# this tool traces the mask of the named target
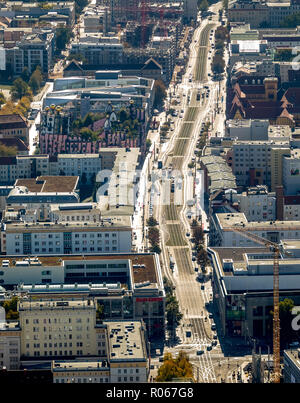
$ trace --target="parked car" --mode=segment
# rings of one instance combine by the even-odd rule
[[[197,355],[201,355],[204,354],[204,350],[198,350],[197,353]]]

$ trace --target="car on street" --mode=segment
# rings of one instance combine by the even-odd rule
[[[213,337],[213,339],[217,340],[217,334],[214,334]]]
[[[210,320],[211,319],[213,318],[213,314],[211,312],[209,315]]]
[[[195,257],[192,257],[192,260],[193,262],[197,260],[196,259]]]
[[[205,286],[203,285],[201,285],[201,290],[205,290]]]
[[[187,231],[186,236],[189,237],[190,235],[189,231],[188,233]]]
[[[217,346],[218,343],[217,340],[213,340],[212,342],[212,346]]]
[[[211,351],[212,350],[212,346],[210,345],[207,346],[207,351]]]
[[[216,330],[216,325],[217,324],[213,323],[211,325],[211,330],[214,331]]]
[[[201,355],[204,354],[204,350],[198,350],[197,353],[197,355]]]

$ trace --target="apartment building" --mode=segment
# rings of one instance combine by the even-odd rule
[[[39,222],[27,223],[23,222],[11,223],[4,223],[2,227],[1,236],[1,251],[6,254],[21,255],[69,254],[80,253],[103,252],[108,253],[131,252],[132,242],[131,238],[132,234],[131,220],[131,216],[114,216],[111,218],[106,218],[97,223],[73,222],[63,222],[59,223],[47,222]]]
[[[89,300],[81,301],[23,301],[18,302],[20,326],[22,330],[21,335],[21,357],[82,356],[97,355],[96,344],[96,334],[95,330],[96,322],[96,307],[93,301]]]
[[[40,3],[36,2],[12,1],[8,3],[2,3],[0,10],[0,16],[7,17],[12,19],[12,26],[18,26],[18,20],[25,23],[28,21],[33,20],[33,23],[38,21],[40,17],[45,16],[51,16],[55,20],[56,15],[63,15],[67,17],[66,22],[71,28],[74,24],[75,20],[75,6],[74,2],[67,1],[49,2],[47,3],[47,7],[42,7]]]
[[[149,365],[146,341],[145,329],[142,323],[137,321],[103,321],[103,327],[105,327],[107,342],[107,354],[105,359],[90,361],[52,361],[51,370],[53,374],[53,383],[133,383],[147,382],[149,371]]]
[[[272,150],[283,149],[279,154],[287,152],[288,153],[290,148],[289,141],[280,141],[269,140],[267,141],[235,141],[233,144],[232,169],[237,181],[237,184],[241,186],[253,186],[266,184],[269,188],[271,187],[272,173],[275,168],[276,163],[280,165],[280,155],[275,154],[273,158],[274,167],[272,167]]]
[[[90,203],[60,204],[52,204],[50,207],[50,212],[49,216],[51,221],[59,223],[64,222],[83,222],[90,223],[101,222],[102,218],[100,209],[98,204],[92,202]]]
[[[53,64],[53,59],[55,47],[55,36],[54,32],[50,31],[49,32],[31,33],[23,36],[20,41],[16,42],[16,47],[5,49],[6,64],[6,68],[10,67],[15,75],[20,75],[26,66],[31,74],[35,70],[36,66],[40,66],[43,73],[48,74]]]
[[[239,0],[229,5],[228,12],[228,18],[229,22],[242,22],[250,24],[251,28],[257,28],[265,26],[274,27],[279,27],[284,18],[300,11],[300,5],[295,1],[288,1],[284,3],[280,2],[274,2],[270,3],[266,1],[261,1],[257,0],[253,1],[247,0]]]
[[[0,115],[0,139],[11,138],[15,138],[17,137],[23,140],[27,145],[29,140],[29,125],[24,117],[18,114],[11,114],[7,115]]]
[[[276,196],[275,192],[268,192],[267,186],[259,185],[261,186],[251,187],[246,190],[246,191],[239,194],[234,193],[226,195],[226,198],[232,202],[236,202],[238,206],[238,210],[243,213],[244,213],[248,221],[248,222],[255,221],[270,221],[276,219]]]
[[[3,307],[0,307],[0,369],[12,370],[19,369],[20,361],[20,327],[18,322],[7,322],[5,318],[5,311]]]
[[[214,215],[211,220],[209,242],[211,246],[234,247],[255,247],[259,244],[238,232],[234,231],[234,228],[242,228],[249,232],[276,243],[283,239],[292,240],[298,239],[300,235],[300,221],[255,221],[249,222],[244,213],[220,213]]]
[[[285,195],[298,195],[300,191],[300,183],[299,179],[300,171],[300,153],[298,149],[293,149],[289,154],[282,157],[282,183],[284,187],[284,191]]]
[[[79,203],[79,196],[77,192],[78,177],[74,176],[69,177],[65,176],[40,176],[40,177],[28,179],[17,179],[13,188],[8,195],[6,201],[7,206],[18,209],[21,208],[27,210],[37,210],[37,219],[42,221],[49,219],[50,207],[52,203]]]
[[[76,54],[81,54],[85,59],[87,64],[99,66],[105,64],[119,64],[123,59],[123,45],[119,42],[117,38],[101,37],[103,38],[96,38],[95,42],[86,38],[82,38],[77,42],[72,43],[70,52]]]

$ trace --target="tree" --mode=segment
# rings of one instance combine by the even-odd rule
[[[29,81],[29,85],[35,95],[38,92],[41,86],[43,79],[42,73],[40,67],[38,66],[32,74]]]
[[[160,79],[155,81],[154,88],[155,93],[154,100],[154,106],[155,108],[162,104],[166,96],[166,87],[162,80],[161,81]]]
[[[167,326],[168,330],[174,333],[175,335],[175,330],[178,325],[179,325],[181,320],[183,316],[179,309],[179,305],[178,301],[174,295],[168,295],[166,299],[166,308]]]
[[[154,245],[150,248],[150,252],[160,254],[161,252],[161,248],[156,244]]]
[[[150,139],[147,139],[146,142],[146,149],[149,150],[149,147],[150,149],[152,143]]]
[[[153,246],[159,243],[160,239],[159,230],[157,228],[151,227],[150,227],[148,231],[148,237],[150,241]]]
[[[289,343],[290,343],[294,340],[297,339],[297,334],[292,328],[291,324],[294,317],[292,314],[292,310],[294,306],[294,301],[291,299],[287,298],[282,301],[280,301],[279,305],[280,327],[280,342],[281,346],[283,349],[287,347]]]
[[[152,216],[151,215],[147,221],[147,226],[152,227],[154,227],[158,225],[158,221]]]
[[[12,156],[16,156],[18,151],[16,147],[8,147],[1,143],[1,139],[0,141],[0,156],[3,157],[3,156],[7,157]]]
[[[6,100],[4,95],[3,92],[0,92],[0,105],[2,105],[6,103]]]
[[[201,226],[197,225],[199,226],[194,227],[193,230],[193,236],[195,239],[196,244],[198,244],[203,243],[204,237],[203,231]]]
[[[24,69],[23,69],[20,77],[21,77],[24,82],[28,83],[28,82],[30,78],[30,73],[28,67],[24,67]]]
[[[8,301],[3,302],[2,306],[4,307],[6,314],[6,319],[9,320],[14,320],[19,318],[19,313],[17,309],[18,299],[18,297],[12,297],[12,299]]]
[[[158,374],[154,381],[159,382],[169,382],[177,378],[193,378],[193,368],[186,353],[182,351],[180,351],[177,358],[175,360],[172,356],[171,353],[167,353],[164,355],[164,359],[163,363],[158,370]]]
[[[169,279],[165,276],[164,275],[163,280],[164,287],[167,297],[168,295],[172,296],[173,294],[173,286]]]
[[[228,5],[229,1],[227,0],[222,0],[222,6],[224,10],[227,10],[228,9]]]
[[[198,7],[201,12],[209,10],[208,9],[209,5],[207,0],[203,0],[200,2],[199,0],[198,5]]]
[[[96,319],[99,320],[103,319],[104,315],[104,305],[97,303],[96,315]]]
[[[300,25],[300,12],[296,12],[288,16],[283,19],[280,25],[281,27],[290,28],[295,28]]]
[[[205,270],[206,266],[209,262],[209,261],[206,250],[202,247],[200,247],[197,254],[197,262],[201,267],[203,272],[207,271]]]
[[[66,45],[74,35],[73,34],[70,28],[62,27],[56,29],[56,48],[60,51],[64,50],[66,46]]]
[[[27,83],[24,82],[21,78],[17,78],[13,83],[13,85],[11,89],[11,94],[13,99],[19,99],[23,97],[24,96],[32,96],[32,93]]]

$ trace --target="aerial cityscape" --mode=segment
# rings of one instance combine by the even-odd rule
[[[0,382],[19,384],[90,383],[115,384],[106,397],[141,399],[139,384],[152,384],[151,397],[171,397],[155,388],[155,384],[190,384],[172,397],[192,398],[194,384],[271,383],[300,383],[300,0],[168,0],[42,0],[0,1]],[[116,388],[126,385],[128,396]]]

